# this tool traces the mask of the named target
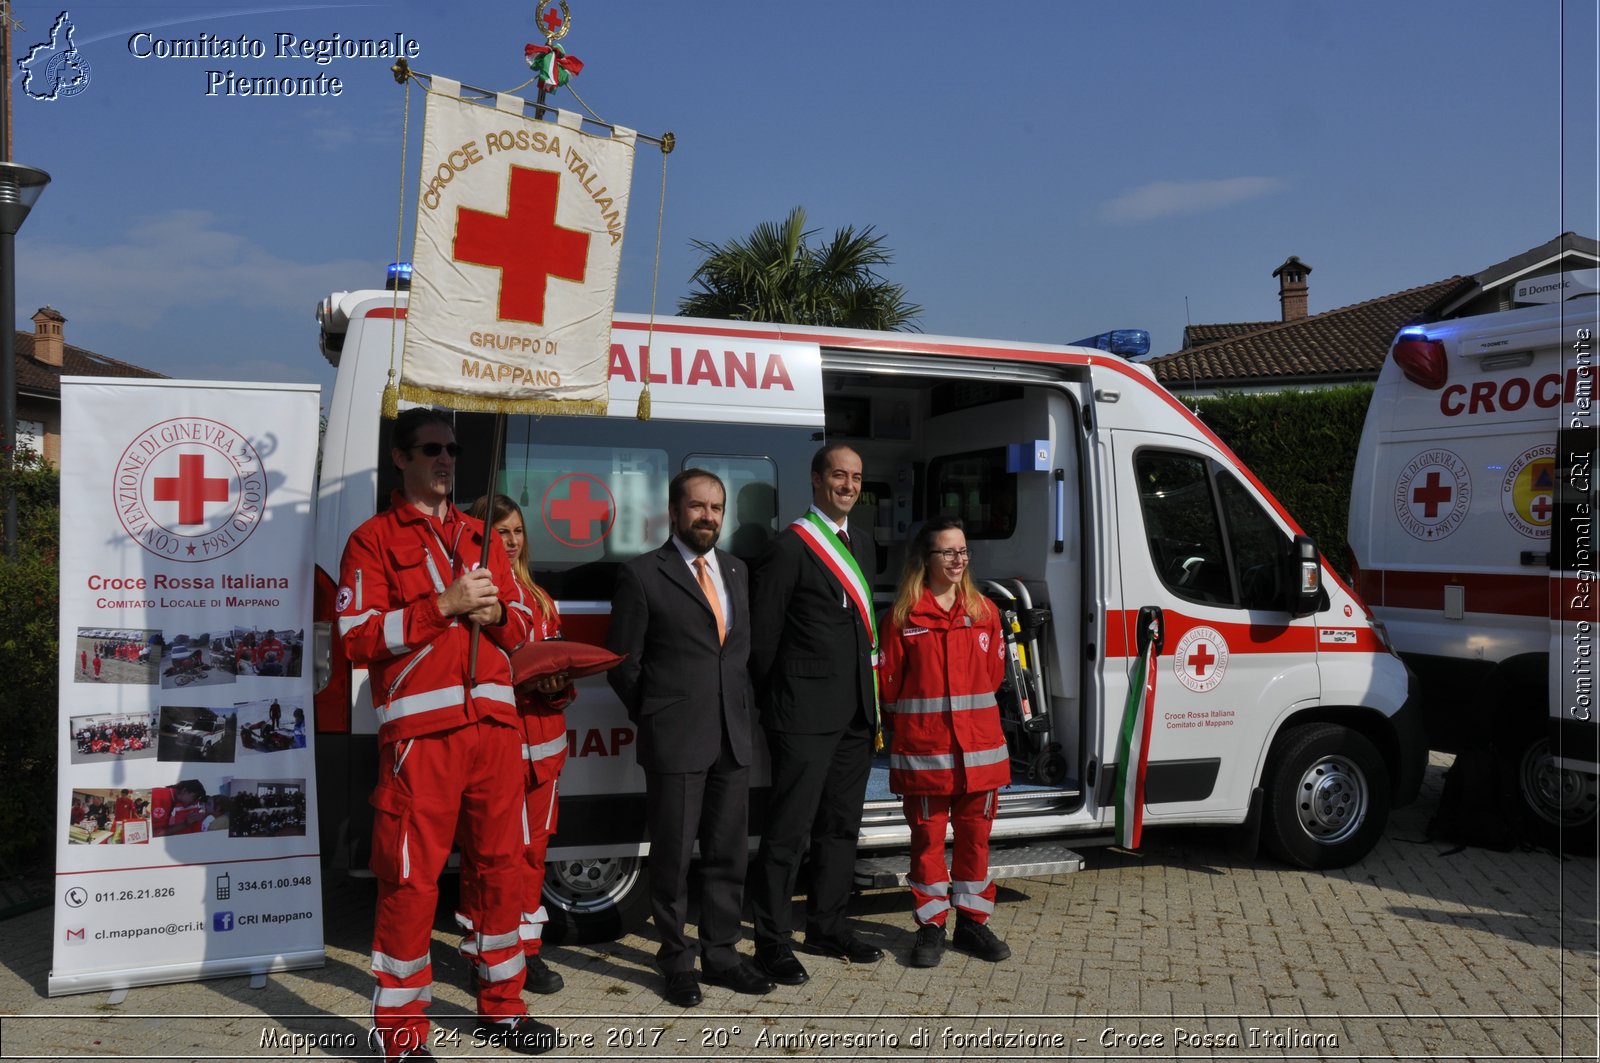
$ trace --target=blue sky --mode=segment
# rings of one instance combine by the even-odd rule
[[[1119,326],[1149,328],[1157,353],[1178,348],[1184,324],[1278,318],[1274,268],[1292,253],[1309,264],[1312,313],[1483,268],[1569,230],[1597,236],[1595,0],[1291,3],[1252,0],[946,3],[941,0],[881,0],[835,5],[715,0],[569,0],[574,26],[564,44],[587,64],[574,86],[600,117],[652,133],[675,131],[679,147],[668,159],[658,310],[671,312],[699,261],[690,240],[725,241],[802,204],[815,227],[876,226],[897,256],[889,272],[925,310],[919,324],[928,333],[1064,342]],[[416,39],[416,69],[499,90],[528,79],[522,45],[535,39],[534,0],[297,5],[15,0],[14,52],[21,58],[67,9],[90,81],[80,94],[41,102],[14,87],[14,158],[54,177],[17,239],[19,327],[44,303],[64,313],[68,342],[180,377],[332,382],[316,347],[315,304],[332,290],[377,286],[396,246],[402,138],[405,97],[381,60],[339,59],[327,65],[274,56],[275,36]],[[648,311],[662,156],[641,142],[617,309]],[[331,76],[344,83],[339,97],[250,98],[207,95],[209,69],[249,76]],[[148,41],[196,38],[261,39],[266,59],[139,58]],[[414,195],[423,96],[413,90],[406,185]]]

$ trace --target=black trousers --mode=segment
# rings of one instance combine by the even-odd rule
[[[842,733],[806,734],[766,731],[772,770],[771,796],[751,888],[756,947],[787,943],[792,932],[792,900],[802,857],[810,850],[811,888],[806,905],[806,933],[812,937],[838,937],[844,933],[846,908],[853,883],[854,864],[866,788],[872,761],[872,731],[861,713]]]
[[[688,915],[690,866],[697,838],[701,847],[697,880],[700,888],[699,948],[704,969],[721,970],[739,962],[735,948],[741,936],[741,914],[748,853],[748,766],[737,765],[724,734],[721,753],[710,769],[689,773],[646,772],[648,825],[651,843],[649,862],[651,906],[660,944],[657,963],[665,975],[694,971],[696,948],[684,930]]]

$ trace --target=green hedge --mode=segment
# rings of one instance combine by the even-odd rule
[[[28,453],[20,453],[9,481],[18,495],[19,533],[15,560],[0,555],[0,656],[5,668],[5,692],[0,698],[0,838],[0,861],[23,863],[50,850],[56,805],[56,759],[59,721],[57,652],[59,536],[59,478],[56,472]],[[0,468],[0,486],[8,475]]]
[[[1326,559],[1344,578],[1349,579],[1347,523],[1356,452],[1373,388],[1363,384],[1323,390],[1286,392],[1271,394],[1229,394],[1198,400],[1198,414],[1271,491],[1315,541]]]

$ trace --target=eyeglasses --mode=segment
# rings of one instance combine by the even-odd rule
[[[408,449],[415,451],[421,451],[424,456],[431,458],[437,457],[443,452],[453,458],[458,457],[461,452],[460,444],[453,442],[445,444],[434,442],[429,442],[415,445]]]
[[[934,550],[929,552],[929,556],[938,556],[948,563],[968,560],[970,556],[968,548],[956,549]]]

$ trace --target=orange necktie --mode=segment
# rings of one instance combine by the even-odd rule
[[[726,623],[720,601],[720,597],[709,573],[708,563],[703,555],[694,559],[698,583],[709,604],[715,618],[719,637],[719,643],[724,642],[726,637]]]

